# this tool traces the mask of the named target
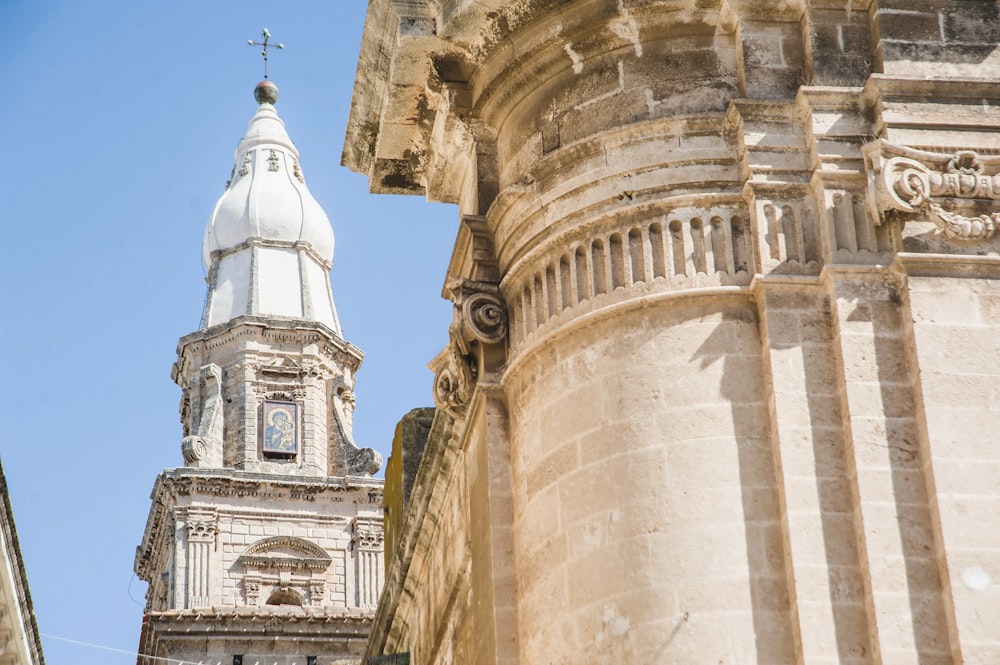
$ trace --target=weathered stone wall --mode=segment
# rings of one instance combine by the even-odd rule
[[[397,423],[391,449],[391,454],[386,463],[385,474],[384,501],[385,550],[389,558],[398,544],[407,506],[434,415],[433,408],[420,408],[411,410]]]
[[[996,2],[893,1],[605,0],[415,3],[371,2],[344,161],[369,176],[372,191],[418,193],[459,204],[463,218],[443,294],[457,306],[450,344],[434,362],[437,405],[455,418],[455,428],[435,445],[456,455],[454,465],[419,472],[411,506],[390,571],[391,602],[379,608],[370,654],[410,651],[416,664],[444,663],[457,654],[473,662],[988,663],[997,659],[997,603],[998,457],[988,447],[997,411],[994,368],[1000,209],[998,12]],[[440,575],[459,596],[426,588]],[[400,567],[399,562],[418,556],[436,567]],[[468,585],[452,584],[466,570]]]

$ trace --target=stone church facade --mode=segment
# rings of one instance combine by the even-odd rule
[[[373,192],[417,194],[458,205],[462,220],[443,293],[456,304],[449,344],[434,361],[436,413],[416,412],[402,422],[387,473],[387,580],[368,648],[369,662],[430,664],[699,663],[986,664],[1000,662],[1000,412],[1000,112],[1000,4],[968,0],[483,0],[371,0],[343,161],[368,177]]]

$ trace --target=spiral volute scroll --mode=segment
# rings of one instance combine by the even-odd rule
[[[206,459],[208,452],[208,447],[204,438],[200,436],[187,436],[183,438],[181,446],[182,454],[186,464],[191,465]]]
[[[484,344],[495,344],[504,340],[508,330],[506,309],[503,302],[498,296],[488,293],[475,293],[466,298],[462,304],[462,310],[467,332],[475,339]]]
[[[454,417],[461,417],[472,395],[475,382],[475,378],[472,367],[466,359],[454,348],[454,344],[449,344],[446,361],[438,367],[434,381],[433,397],[436,406],[446,411]]]
[[[998,165],[996,158],[983,158],[972,150],[960,150],[951,155],[932,153],[875,141],[865,150],[869,165],[869,176],[872,193],[880,212],[895,211],[921,216],[935,224],[938,233],[952,240],[967,241],[990,240],[1000,227],[1000,211],[995,210],[1000,199],[1000,173],[996,173]],[[987,173],[987,159],[991,166],[992,175]]]

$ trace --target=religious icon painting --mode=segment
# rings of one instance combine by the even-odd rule
[[[262,451],[266,454],[288,456],[297,454],[299,446],[298,431],[298,405],[293,402],[265,400],[263,404],[263,436]]]

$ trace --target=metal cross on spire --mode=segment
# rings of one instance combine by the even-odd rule
[[[262,32],[263,41],[259,42],[252,40],[248,40],[248,45],[262,47],[261,55],[263,56],[264,66],[264,79],[268,80],[267,62],[268,64],[268,48],[284,49],[284,45],[280,43],[274,44],[269,43],[271,35],[268,29],[264,28]]]

